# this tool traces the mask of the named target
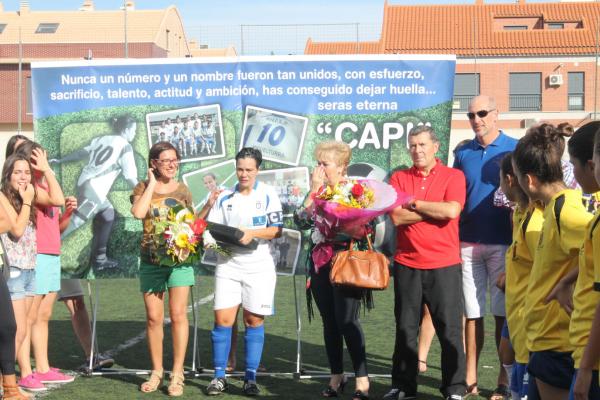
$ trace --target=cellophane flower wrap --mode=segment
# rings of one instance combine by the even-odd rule
[[[172,267],[184,264],[193,264],[199,261],[203,251],[202,240],[203,234],[206,229],[207,225],[205,220],[196,217],[192,209],[178,205],[170,209],[166,220],[155,222],[154,238],[157,246],[160,265],[165,266]]]
[[[367,225],[375,218],[411,200],[412,196],[405,193],[397,192],[390,184],[370,179],[344,180],[333,187],[324,186],[314,197],[315,210],[313,214],[316,229],[312,239],[316,246],[312,254],[313,261],[317,269],[327,263],[333,256],[333,247],[330,243],[339,234],[344,234],[356,239],[364,238],[367,233]]]

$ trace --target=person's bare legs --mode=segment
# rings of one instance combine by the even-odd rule
[[[40,373],[45,373],[49,371],[50,367],[48,358],[49,322],[52,315],[53,307],[57,297],[57,292],[50,292],[49,294],[43,295],[37,311],[37,318],[32,326],[31,335],[31,343],[33,348],[36,367],[36,371]]]
[[[544,400],[567,400],[569,397],[569,390],[562,389],[548,384],[536,378],[536,384],[540,394],[540,398]]]
[[[26,311],[25,324],[25,334],[22,339],[21,345],[16,347],[16,353],[20,371],[21,373],[21,377],[25,377],[32,374],[31,357],[30,359],[31,351],[31,329],[37,317],[37,312],[43,296],[36,296],[30,297],[26,297],[25,302]],[[17,335],[19,335],[19,321],[17,318],[17,312],[15,309],[15,319],[17,319]]]
[[[183,373],[183,369],[189,334],[189,323],[187,313],[188,300],[190,287],[188,286],[177,287],[169,288],[169,311],[172,326],[171,327],[173,343],[173,365],[172,370],[173,374],[179,373]],[[161,362],[162,360],[162,340],[161,342]]]
[[[144,293],[143,296],[146,310],[147,324],[146,322],[148,347],[153,371],[158,371],[161,375],[164,370],[163,365],[163,343],[164,333],[163,329],[164,317],[164,292],[159,292],[157,293]]]
[[[502,330],[504,324],[505,318],[500,316],[494,316],[495,320],[495,338],[496,346],[498,354],[499,362],[500,366],[497,381],[498,386],[503,385],[508,387],[508,377],[505,369],[503,366],[502,357],[500,353],[500,346]]]
[[[86,307],[83,296],[76,296],[74,297],[64,298],[63,301],[70,314],[72,327],[74,332],[77,337],[87,359],[90,357],[92,336],[90,320]]]
[[[465,344],[466,366],[466,377],[467,389],[469,393],[478,393],[477,380],[477,374],[479,357],[484,344],[484,318],[478,318],[476,319],[466,319],[465,326]]]
[[[419,372],[422,373],[427,370],[427,362],[428,354],[433,338],[435,335],[435,329],[433,325],[432,319],[427,305],[423,305],[423,310],[418,342],[418,348]]]

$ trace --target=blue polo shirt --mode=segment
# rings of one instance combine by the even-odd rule
[[[505,154],[514,150],[518,141],[506,135],[500,130],[500,135],[490,144],[486,147],[481,146],[479,142],[475,139],[458,149],[453,166],[463,171],[465,176],[467,189],[466,196],[466,202],[461,215],[459,229],[460,240],[464,242],[471,242],[485,244],[501,244],[510,245],[512,232],[510,214],[510,209],[493,205],[494,192],[499,188],[499,179],[500,163]]]

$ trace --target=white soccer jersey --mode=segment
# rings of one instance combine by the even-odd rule
[[[168,123],[163,127],[163,131],[164,131],[166,136],[166,140],[170,140],[170,139],[173,134],[174,130],[174,126],[172,123]]]
[[[282,207],[278,196],[272,187],[257,181],[251,193],[247,195],[243,195],[237,191],[237,184],[233,190],[229,189],[220,194],[207,219],[208,221],[219,223],[238,228],[257,229],[275,226],[283,226]],[[270,251],[270,241],[256,238],[259,242],[258,248],[254,251],[235,248],[232,257],[223,259],[219,255],[219,264],[224,263],[242,265],[253,264],[257,266],[273,263]]]
[[[85,149],[89,154],[89,160],[87,165],[83,168],[78,180],[78,187],[90,180],[93,180],[98,192],[107,193],[120,173],[127,179],[133,180],[137,178],[137,171],[133,151],[131,145],[126,139],[119,135],[108,135],[94,138],[91,142]]]

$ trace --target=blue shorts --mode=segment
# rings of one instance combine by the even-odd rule
[[[36,260],[35,277],[35,295],[45,295],[51,292],[58,292],[61,288],[61,263],[59,255],[37,254]]]
[[[515,362],[513,367],[512,374],[510,382],[510,388],[511,392],[518,393],[520,399],[528,395],[529,376],[527,370],[527,364],[524,364]]]
[[[11,300],[20,300],[26,297],[31,297],[35,295],[35,273],[34,269],[22,269],[14,267],[10,267],[10,277],[7,282]]]
[[[588,394],[588,399],[600,399],[599,370],[593,370],[592,375],[590,387]],[[573,391],[577,375],[577,370],[576,370],[573,377],[571,386],[569,394],[569,400],[574,400],[574,395]]]
[[[534,377],[549,385],[565,390],[570,390],[574,372],[574,363],[570,352],[540,351],[538,352],[531,352],[529,360],[528,369],[530,376]]]

